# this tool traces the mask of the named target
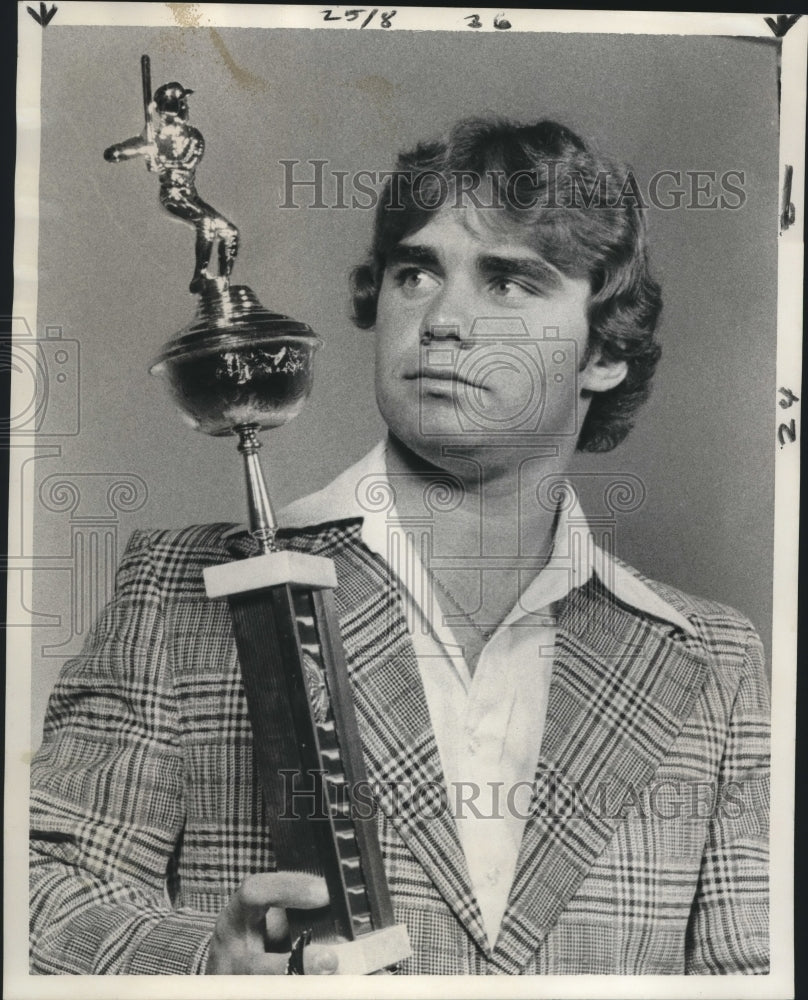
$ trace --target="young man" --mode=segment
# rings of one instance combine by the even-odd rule
[[[334,559],[339,582],[336,598],[369,778],[379,790],[379,834],[396,915],[408,928],[414,952],[402,972],[447,974],[718,973],[767,972],[768,700],[759,639],[737,612],[644,579],[595,542],[565,473],[574,450],[610,450],[626,435],[655,368],[659,289],[648,272],[642,216],[626,193],[626,169],[600,158],[562,125],[470,121],[403,157],[379,205],[371,257],[354,275],[356,321],[376,331],[376,398],[389,429],[387,440],[323,491],[293,504],[283,515],[285,545]],[[201,569],[252,550],[243,530],[212,526],[134,536],[121,567],[118,590],[82,656],[67,666],[50,704],[43,747],[34,761],[32,819],[32,967],[41,972],[284,973],[285,907],[323,906],[325,886],[307,875],[275,874],[253,766],[251,736],[226,607],[205,598]],[[333,951],[306,948],[307,973],[334,972]]]

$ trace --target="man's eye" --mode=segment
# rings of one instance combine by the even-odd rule
[[[538,293],[509,278],[498,278],[493,281],[491,285],[492,292],[498,297],[512,299],[529,297]]]
[[[406,291],[416,292],[425,290],[434,286],[435,280],[433,276],[428,272],[416,267],[408,267],[397,270],[394,274],[394,278],[396,285]]]
[[[418,270],[410,269],[403,272],[399,275],[399,282],[402,286],[415,288],[424,283],[425,274]]]

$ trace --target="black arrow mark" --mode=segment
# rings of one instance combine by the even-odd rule
[[[48,12],[45,2],[40,2],[40,9],[38,14],[31,6],[26,8],[29,14],[44,28],[50,23],[58,9],[55,3]]]
[[[782,38],[803,14],[798,13],[789,15],[781,14],[775,18],[767,17],[763,18],[777,38]]]

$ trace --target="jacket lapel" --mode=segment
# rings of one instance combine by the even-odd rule
[[[451,808],[445,798],[445,781],[417,661],[394,580],[386,567],[370,551],[356,547],[346,551],[344,559],[337,558],[340,587],[336,594],[343,641],[346,652],[369,781],[378,791],[378,804],[432,882],[480,948],[488,948],[480,910],[470,886],[470,879]]]
[[[572,592],[559,610],[555,652],[546,723],[537,769],[532,814],[525,827],[514,881],[493,958],[504,973],[519,973],[537,949],[620,824],[619,803],[647,785],[690,713],[705,679],[706,659],[701,645],[666,623],[657,623],[618,603],[594,576],[585,586]],[[609,807],[601,808],[600,790],[607,790]]]

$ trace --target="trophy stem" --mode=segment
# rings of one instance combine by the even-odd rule
[[[277,526],[257,452],[262,446],[256,432],[258,424],[246,424],[235,427],[240,439],[238,449],[244,457],[244,461],[249,513],[249,525],[250,533],[259,543],[262,555],[279,551],[275,538]]]

